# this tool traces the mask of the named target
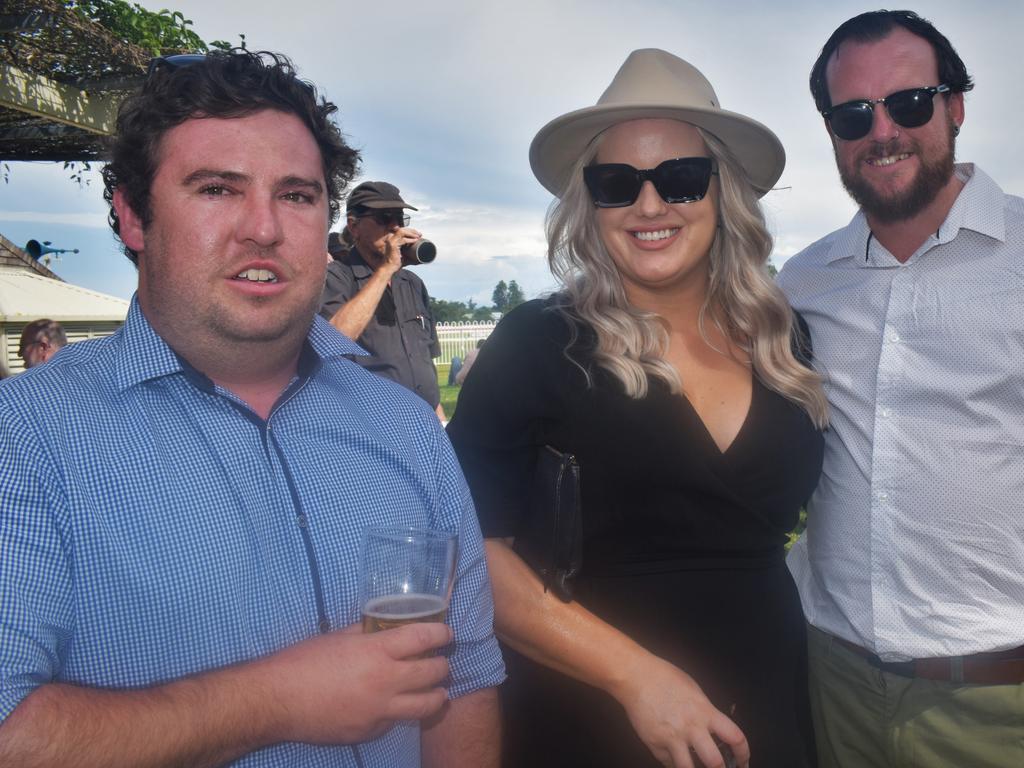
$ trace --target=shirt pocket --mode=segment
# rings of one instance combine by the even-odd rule
[[[431,343],[433,329],[428,308],[423,303],[420,291],[414,289],[413,285],[403,284],[399,292],[398,306],[396,306],[396,313],[402,326],[403,332],[406,338],[425,350],[429,350]]]
[[[965,424],[987,423],[986,440],[1011,445],[1024,445],[1024,377],[1024,275],[1009,268],[962,275],[955,283],[919,294],[914,311],[914,331],[906,340],[908,368],[937,405],[965,418]]]
[[[1005,268],[958,271],[954,276],[944,273],[918,287],[913,307],[914,340],[928,347],[935,357],[966,369],[979,364],[1020,371],[1019,362],[1024,352],[1024,272]]]

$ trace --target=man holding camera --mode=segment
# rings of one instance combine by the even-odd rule
[[[351,358],[372,372],[400,383],[420,396],[432,406],[441,420],[445,421],[433,358],[441,353],[426,287],[421,279],[403,266],[417,262],[410,250],[422,234],[408,226],[409,221],[405,209],[418,210],[402,199],[397,187],[386,182],[368,181],[357,186],[347,198],[347,232],[352,245],[348,255],[329,264],[319,313],[337,329],[360,344],[370,354]]]

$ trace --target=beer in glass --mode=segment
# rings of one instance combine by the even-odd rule
[[[444,622],[453,583],[457,542],[457,533],[421,528],[383,527],[367,529],[364,535],[360,573],[363,631],[369,633],[417,622]]]

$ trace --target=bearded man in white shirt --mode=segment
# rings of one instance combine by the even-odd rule
[[[812,702],[822,768],[921,766],[1024,766],[1024,351],[1024,199],[1005,195],[991,178],[971,164],[954,164],[955,142],[965,118],[964,93],[974,86],[952,44],[927,21],[908,11],[878,11],[857,16],[840,26],[825,45],[811,73],[811,89],[833,145],[842,182],[861,208],[849,225],[815,243],[787,263],[779,279],[783,289],[811,326],[817,368],[825,378],[831,413],[822,480],[808,507],[808,533],[792,550],[790,562],[809,624]]]

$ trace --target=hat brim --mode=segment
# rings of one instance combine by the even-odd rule
[[[764,125],[743,115],[718,108],[676,107],[654,104],[592,106],[574,111],[552,120],[539,131],[530,146],[530,163],[536,177],[545,188],[558,198],[564,192],[573,166],[593,140],[605,130],[619,123],[639,119],[671,119],[693,124],[713,134],[726,145],[738,160],[759,197],[768,192],[780,178],[785,165],[785,151],[778,137]]]
[[[351,210],[358,207],[373,209],[410,209],[418,212],[418,208],[415,207],[401,201],[395,201],[378,200],[364,203],[357,203],[346,210]]]

